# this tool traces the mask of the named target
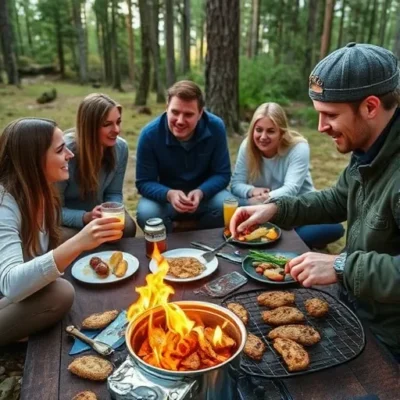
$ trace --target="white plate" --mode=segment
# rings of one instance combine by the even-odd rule
[[[125,279],[133,275],[137,270],[139,266],[139,262],[137,258],[132,255],[128,253],[123,252],[123,258],[128,262],[128,268],[126,274],[122,277],[116,277],[114,274],[110,273],[110,275],[105,278],[100,278],[89,265],[90,259],[93,257],[99,257],[104,261],[108,263],[111,256],[114,251],[102,251],[104,252],[95,253],[91,254],[80,259],[73,265],[71,272],[73,277],[78,280],[86,283],[99,284],[111,283]]]
[[[213,273],[217,269],[218,265],[218,261],[215,256],[210,262],[206,263],[204,259],[200,256],[206,251],[195,249],[187,248],[178,249],[170,250],[161,254],[166,258],[171,257],[193,257],[199,260],[207,268],[199,275],[194,277],[188,278],[178,278],[171,275],[166,275],[165,280],[175,282],[189,282],[199,280]],[[152,273],[156,272],[158,268],[157,264],[153,258],[149,264],[149,268]]]

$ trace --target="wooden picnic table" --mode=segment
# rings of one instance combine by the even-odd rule
[[[122,239],[117,243],[104,245],[95,251],[118,250],[130,253],[139,258],[140,266],[136,274],[129,278],[120,282],[106,285],[88,285],[77,281],[71,276],[70,267],[65,274],[65,278],[72,282],[76,291],[75,303],[66,318],[48,331],[30,338],[28,345],[21,396],[21,400],[70,400],[81,390],[93,390],[101,400],[111,399],[104,382],[93,382],[81,379],[68,372],[67,367],[76,356],[68,356],[73,342],[65,331],[65,327],[72,324],[79,327],[84,317],[92,313],[112,309],[125,309],[137,299],[135,287],[142,286],[149,271],[149,261],[145,255],[145,246],[144,237],[134,239]],[[322,400],[357,399],[367,395],[376,395],[370,399],[391,400],[400,398],[399,366],[377,342],[366,328],[367,341],[365,349],[359,357],[345,364],[323,371],[282,380],[294,400]],[[195,282],[180,284],[170,283],[176,291],[170,300],[198,300],[219,303],[222,300],[192,293],[194,289],[198,288],[208,281],[234,270],[241,271],[241,266],[219,258],[219,268],[211,276]],[[221,229],[176,233],[168,235],[168,248],[190,248],[190,241],[200,241],[211,246],[221,243]],[[267,248],[291,251],[302,253],[309,250],[294,231],[283,231],[282,238]],[[249,279],[248,283],[236,292],[265,288],[265,284]],[[328,290],[333,294],[336,288],[333,284]],[[120,356],[127,356],[121,352]]]

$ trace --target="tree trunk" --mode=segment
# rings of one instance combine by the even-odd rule
[[[184,3],[182,15],[181,38],[181,66],[182,74],[186,75],[190,70],[190,22],[191,24],[190,17],[190,0],[184,0]]]
[[[378,9],[378,0],[374,0],[374,1],[371,13],[370,29],[369,32],[367,43],[373,43],[373,39],[375,23],[376,23],[375,20]]]
[[[331,35],[332,27],[332,23],[334,4],[334,0],[326,0],[325,9],[324,23],[323,32],[321,40],[320,59],[323,59],[329,52]]]
[[[159,36],[159,31],[158,27],[159,23],[159,0],[148,0],[148,8],[150,12],[150,29],[151,51],[153,62],[153,79],[154,89],[157,94],[157,103],[165,103],[165,99],[164,90],[161,78],[160,67],[161,62],[160,59],[160,52],[158,40]]]
[[[393,50],[392,48],[393,53],[398,57],[396,58],[400,58],[400,11],[399,7],[397,7],[396,18],[395,39],[394,37]]]
[[[146,105],[147,101],[150,84],[150,29],[148,15],[147,4],[147,0],[138,0],[139,8],[140,19],[141,41],[141,74],[140,83],[136,95],[135,101],[135,105],[138,106]]]
[[[26,54],[25,53],[24,48],[24,42],[22,36],[20,22],[18,11],[16,3],[12,3],[13,5],[13,12],[15,15],[15,22],[18,39],[18,42],[16,47],[18,50],[18,54],[22,55]],[[18,55],[17,54],[17,57],[18,59]]]
[[[166,80],[168,88],[172,86],[176,81],[175,60],[174,32],[174,17],[173,0],[165,0],[165,30],[166,52]]]
[[[250,38],[251,36],[250,45],[250,58],[254,58],[257,54],[258,53],[259,35],[260,13],[260,0],[253,0],[252,3],[252,8],[251,29],[251,33]]]
[[[59,8],[56,4],[53,9],[54,16],[55,32],[56,36],[57,50],[59,65],[60,72],[61,78],[65,79],[65,63],[64,56],[63,41],[63,37],[62,26],[60,18]]]
[[[355,1],[351,10],[350,26],[349,33],[349,41],[355,41],[355,42],[359,41],[358,35],[359,27],[361,16],[361,10],[362,6],[360,2],[360,0],[356,0],[358,1]]]
[[[127,24],[128,41],[129,47],[129,77],[132,84],[133,84],[135,79],[134,52],[134,40],[133,29],[132,24],[133,26],[132,5],[132,0],[127,0],[128,11],[127,20],[126,18]]]
[[[239,34],[240,12],[239,0],[207,0],[206,6],[207,10],[206,16],[207,20],[207,43],[208,45],[206,57],[205,80],[206,103],[209,110],[222,118],[226,126],[227,132],[231,134],[240,132],[239,121],[238,82],[239,60]],[[227,60],[229,60],[229,68],[227,68]]]
[[[307,29],[306,38],[306,43],[304,61],[304,65],[303,70],[304,76],[308,76],[310,74],[313,64],[314,57],[313,56],[314,48],[314,44],[316,36],[316,25],[317,21],[318,9],[317,5],[319,0],[309,0],[308,13]]]
[[[388,22],[387,19],[388,12],[390,8],[391,4],[391,0],[385,0],[381,13],[380,23],[379,34],[379,42],[378,42],[380,46],[384,46],[386,26]]]
[[[369,16],[369,10],[371,2],[371,0],[368,0],[363,9],[363,13],[361,25],[362,25],[361,32],[361,36],[360,41],[363,43],[365,43],[367,38],[366,37],[367,30],[368,26]]]
[[[111,5],[111,21],[112,25],[111,30],[111,45],[113,56],[113,89],[117,90],[121,92],[123,91],[121,84],[121,79],[120,66],[118,46],[117,27],[117,6],[118,0],[112,0]]]
[[[17,66],[16,57],[14,49],[14,40],[12,32],[12,27],[8,17],[9,15],[7,7],[7,1],[3,0],[0,3],[0,34],[2,46],[3,54],[3,60],[4,62],[8,80],[8,84],[17,85],[20,83],[19,78]]]
[[[345,15],[346,4],[346,0],[342,0],[341,14],[339,26],[338,40],[337,44],[337,48],[339,48],[342,46],[343,34],[343,30]]]
[[[22,4],[24,11],[25,16],[26,32],[28,37],[28,41],[30,53],[32,56],[34,53],[33,42],[32,37],[30,20],[29,15],[29,9],[30,7],[29,0],[23,0],[22,3]]]
[[[81,0],[72,0],[73,8],[73,14],[76,33],[77,41],[77,52],[79,61],[78,64],[79,79],[81,84],[86,84],[88,81],[87,53],[86,44],[86,39],[81,17],[81,9],[82,5]]]

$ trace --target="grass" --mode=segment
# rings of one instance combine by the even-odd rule
[[[87,95],[93,92],[104,92],[121,104],[123,108],[123,131],[122,136],[128,141],[130,152],[129,163],[125,178],[124,191],[125,202],[129,211],[134,215],[138,199],[138,195],[135,186],[135,155],[138,136],[144,125],[164,111],[165,105],[156,104],[154,95],[150,96],[149,105],[152,111],[152,115],[138,114],[134,106],[134,94],[131,90],[123,93],[107,88],[94,89],[89,86],[82,86],[75,84],[53,81],[25,80],[21,89],[10,86],[0,86],[0,125],[1,131],[10,122],[15,119],[29,116],[49,118],[54,119],[63,130],[73,127],[75,123],[75,116],[80,101]],[[311,171],[316,189],[322,189],[328,187],[336,181],[340,173],[348,163],[348,156],[343,156],[336,151],[334,145],[330,139],[320,134],[317,130],[295,126],[309,141],[311,149]],[[243,138],[237,135],[229,138],[229,147],[232,165],[234,167],[239,146]],[[42,105],[36,103],[36,99],[45,91],[51,90],[53,88],[57,89],[57,99],[51,103]],[[338,252],[344,245],[344,239],[329,246],[329,252]],[[306,108],[306,105],[296,104],[296,108]]]

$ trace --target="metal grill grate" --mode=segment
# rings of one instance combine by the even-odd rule
[[[321,334],[321,341],[317,344],[306,348],[310,357],[310,365],[305,371],[295,372],[289,372],[286,368],[284,362],[272,346],[272,342],[267,338],[269,331],[275,328],[262,321],[261,312],[269,309],[258,305],[256,297],[267,290],[255,290],[232,295],[224,299],[222,305],[232,302],[237,302],[243,305],[249,312],[249,322],[246,330],[261,338],[268,346],[261,362],[254,361],[243,354],[241,364],[243,371],[251,375],[269,378],[284,378],[306,374],[335,366],[351,360],[361,353],[365,345],[365,336],[363,328],[357,316],[345,305],[326,292],[315,289],[293,288],[284,291],[294,292],[296,307],[304,313],[306,319],[304,324],[313,326]],[[314,318],[307,315],[303,301],[311,298],[319,298],[328,302],[330,308],[328,314],[323,318]]]

